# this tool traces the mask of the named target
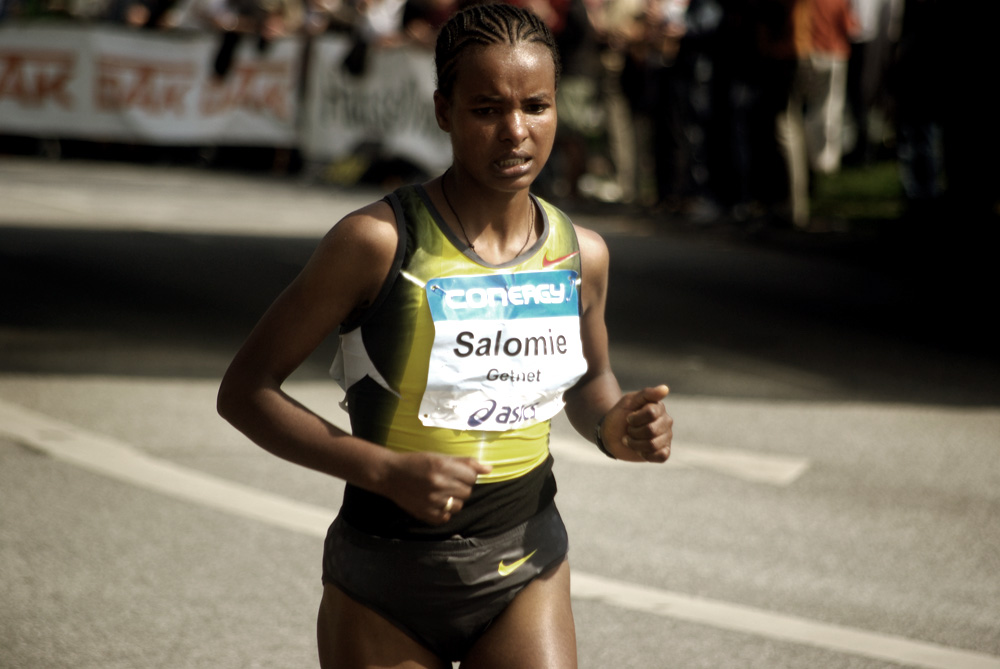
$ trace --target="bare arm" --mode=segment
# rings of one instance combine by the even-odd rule
[[[218,412],[259,446],[283,459],[342,479],[391,499],[412,515],[433,524],[446,521],[451,515],[442,511],[449,497],[457,498],[451,512],[458,511],[484,467],[474,461],[442,457],[431,454],[400,454],[348,434],[289,396],[281,385],[318,345],[355,311],[369,304],[377,295],[390,270],[398,238],[391,208],[381,201],[345,218],[326,235],[300,274],[268,309],[235,357],[225,375],[218,396]]]
[[[588,372],[565,395],[567,416],[576,430],[591,441],[596,441],[596,431],[599,425],[603,444],[615,458],[632,461],[665,462],[670,454],[673,420],[667,413],[661,401],[669,392],[666,386],[660,385],[623,395],[609,362],[607,331],[604,318],[607,293],[609,258],[607,248],[600,236],[586,229],[577,228],[581,251],[583,311],[581,318],[581,331],[584,355],[588,363]]]

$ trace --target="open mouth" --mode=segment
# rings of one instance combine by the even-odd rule
[[[526,164],[530,161],[530,157],[524,156],[517,156],[503,159],[496,162],[496,165],[501,169],[506,169],[515,168]]]

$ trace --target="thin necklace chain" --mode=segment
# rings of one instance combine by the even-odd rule
[[[467,244],[472,251],[475,252],[475,248],[461,220],[449,198],[445,187],[446,177],[450,171],[450,167],[441,178],[441,190],[448,206],[458,223]],[[514,257],[518,257],[523,253],[527,246],[530,239],[531,233],[535,226],[535,206],[529,197],[529,204],[531,208],[530,223],[524,243]]]

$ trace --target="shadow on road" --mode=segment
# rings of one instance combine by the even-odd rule
[[[670,234],[625,234],[603,229],[613,257],[608,313],[613,362],[625,388],[666,381],[677,394],[811,401],[875,401],[983,406],[1000,404],[1000,360],[984,330],[985,302],[969,304],[957,297],[977,292],[957,278],[926,278],[913,258],[882,267],[850,257],[796,252],[765,245]],[[315,242],[301,239],[1,227],[0,236],[0,370],[9,373],[126,375],[217,378],[260,314],[308,259]],[[297,374],[307,377],[324,377],[334,350],[328,341]]]

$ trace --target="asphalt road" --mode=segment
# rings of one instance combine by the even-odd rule
[[[553,436],[560,507],[569,527],[581,668],[633,667],[1000,667],[1000,363],[989,336],[988,268],[953,258],[959,243],[897,237],[771,235],[763,239],[619,213],[589,211],[574,217],[604,234],[613,255],[609,321],[613,361],[625,388],[668,382],[677,435],[674,457],[665,467],[619,465],[596,456],[559,421]],[[259,314],[308,257],[317,237],[343,214],[379,195],[373,191],[344,192],[282,179],[134,165],[0,158],[0,668],[315,667],[313,634],[323,527],[339,505],[340,483],[275,460],[250,444],[214,415],[214,390],[230,357]],[[338,391],[325,375],[333,350],[325,344],[289,382],[294,393],[342,425]]]

